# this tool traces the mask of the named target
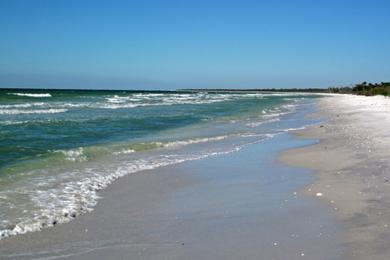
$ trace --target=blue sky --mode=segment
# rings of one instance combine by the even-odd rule
[[[369,0],[363,1],[341,0],[237,1],[183,1],[81,1],[0,0],[0,87],[87,88],[148,89],[170,89],[194,87],[215,88],[322,87],[349,84],[364,81],[390,81],[390,0]]]

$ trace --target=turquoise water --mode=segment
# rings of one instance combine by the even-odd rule
[[[173,164],[234,152],[249,144],[267,139],[301,125],[284,119],[289,115],[310,102],[315,96],[302,94],[230,93],[131,92],[121,91],[58,91],[0,90],[0,235],[4,237],[36,230],[62,222],[66,222],[78,215],[92,210],[99,198],[97,192],[124,175]]]

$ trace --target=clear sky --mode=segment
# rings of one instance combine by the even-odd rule
[[[229,1],[195,0],[159,1],[137,0],[132,1],[64,0],[0,0],[0,87],[88,88],[165,89],[196,87],[224,88],[323,87],[355,83],[363,81],[390,81],[390,0],[289,0],[249,1],[245,0]]]

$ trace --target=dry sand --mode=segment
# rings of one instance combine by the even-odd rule
[[[319,143],[314,145],[291,150],[282,153],[280,160],[289,165],[304,167],[315,170],[317,179],[313,184],[306,187],[304,192],[310,196],[320,198],[333,208],[345,229],[342,245],[343,249],[342,259],[390,259],[390,98],[379,97],[367,97],[347,95],[336,95],[331,97],[324,98],[319,101],[319,112],[316,116],[324,119],[324,123],[296,132],[297,137],[321,139]]]

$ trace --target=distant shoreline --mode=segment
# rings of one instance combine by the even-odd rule
[[[45,91],[56,92],[93,92],[126,93],[163,93],[161,94],[170,93],[174,94],[177,93],[203,93],[201,92],[210,93],[260,93],[258,92],[267,93],[322,93],[330,93],[328,89],[315,88],[299,89],[295,88],[289,89],[188,89],[166,90],[120,90],[98,89],[63,89],[41,88],[0,88],[0,92],[9,91],[19,91],[24,92],[28,91],[40,93]]]
[[[151,90],[146,89],[142,90],[120,89],[82,89],[66,88],[62,89],[44,88],[0,88],[0,93],[4,91],[29,91],[39,93],[44,91],[57,92],[96,92],[105,93],[103,92],[112,93],[159,93],[166,94],[173,93],[171,94],[190,93],[208,93],[212,94],[227,93],[247,94],[248,93],[303,93],[324,94],[328,93],[333,94],[350,94],[370,96],[380,95],[385,96],[390,96],[390,82],[372,83],[362,82],[364,83],[357,84],[350,86],[333,87],[323,88],[185,88],[173,90]]]

